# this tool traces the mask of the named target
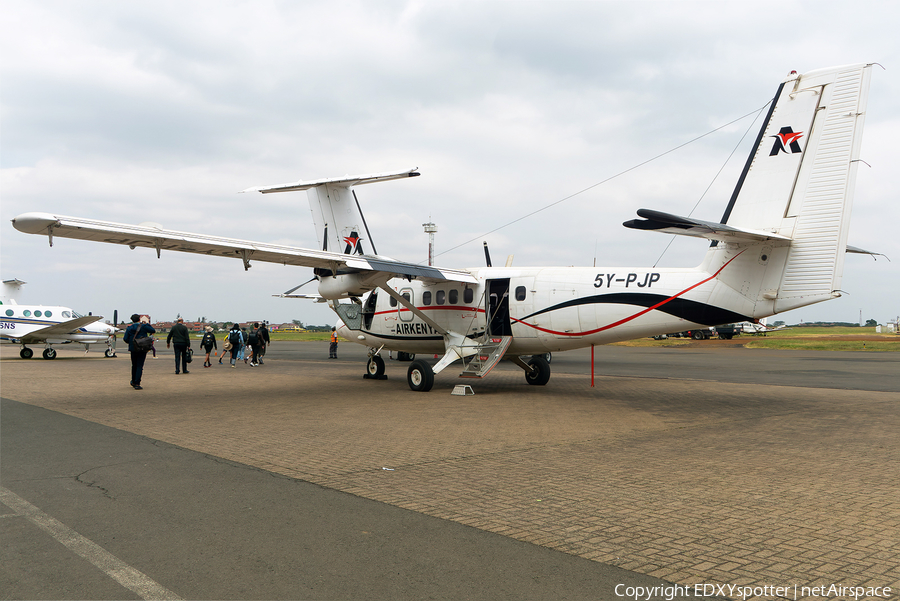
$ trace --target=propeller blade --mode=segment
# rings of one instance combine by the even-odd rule
[[[483,244],[484,246],[484,251],[486,263],[487,268],[488,267],[492,267],[492,264],[489,251],[487,242],[485,240]]]
[[[314,277],[307,281],[283,293],[285,295],[289,295],[291,294],[298,289],[313,281],[317,280],[317,279],[316,275]]]

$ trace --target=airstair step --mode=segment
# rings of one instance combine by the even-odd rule
[[[469,358],[465,368],[460,375],[460,377],[473,378],[481,378],[487,375],[500,360],[502,359],[512,340],[512,336],[489,336],[482,344],[478,346],[475,354]]]

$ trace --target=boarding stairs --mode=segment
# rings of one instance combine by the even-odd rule
[[[487,336],[482,344],[478,345],[476,351],[469,359],[465,368],[460,375],[460,377],[467,378],[484,378],[502,358],[512,341],[513,336]]]

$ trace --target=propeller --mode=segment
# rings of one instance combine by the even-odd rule
[[[489,251],[488,244],[486,241],[483,242],[485,258],[487,267],[492,267],[492,264]]]
[[[317,276],[314,276],[314,277],[307,281],[283,293],[282,295],[285,296],[291,295],[294,292],[307,284],[317,280]]]

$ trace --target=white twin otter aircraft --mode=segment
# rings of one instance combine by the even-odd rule
[[[430,391],[436,374],[461,359],[463,377],[483,377],[503,358],[522,366],[528,384],[545,385],[551,376],[547,353],[727,323],[752,321],[839,296],[845,252],[871,253],[847,245],[850,213],[872,64],[857,64],[813,71],[802,75],[793,73],[781,83],[720,223],[643,209],[626,227],[711,239],[711,243],[701,264],[694,268],[563,267],[490,267],[446,269],[401,262],[375,254],[374,246],[352,186],[420,175],[416,170],[293,183],[247,190],[265,193],[307,191],[321,251],[40,213],[26,213],[12,220],[18,231],[35,234],[72,238],[167,250],[240,258],[246,270],[253,260],[314,268],[320,298],[329,301],[343,323],[339,330],[347,340],[370,347],[367,375],[378,377],[385,371],[381,350],[444,355],[434,366],[419,358],[410,364],[407,375],[410,389]]]

